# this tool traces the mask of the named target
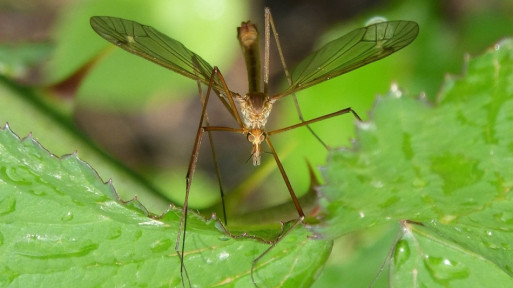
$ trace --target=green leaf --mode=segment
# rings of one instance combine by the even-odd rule
[[[136,199],[124,203],[119,199],[111,183],[104,183],[93,169],[74,154],[59,158],[45,150],[31,136],[21,140],[7,127],[0,130],[0,226],[0,286],[32,287],[37,283],[38,287],[115,287],[119,286],[140,287],[181,287],[180,263],[174,248],[181,210],[173,207],[162,217],[151,215]],[[201,287],[225,284],[235,287],[250,287],[252,261],[270,247],[270,243],[265,243],[250,235],[235,237],[226,233],[216,219],[206,220],[191,212],[188,221],[185,256],[185,263],[192,284]],[[327,257],[331,248],[331,241],[312,240],[308,237],[311,233],[303,227],[296,227],[256,264],[254,272],[255,281],[264,287],[281,286],[297,287],[308,286],[314,280]],[[276,236],[281,231],[266,227],[250,227],[255,234],[272,233]],[[313,260],[302,255],[317,255]]]
[[[417,225],[406,224],[404,228],[408,231],[396,245],[396,249],[393,258],[393,269],[391,281],[393,287],[488,287],[492,278],[494,287],[511,287],[513,281],[509,275],[497,267],[495,263],[484,257],[484,254],[475,253],[456,244],[444,235],[440,235],[436,231]],[[469,235],[467,232],[458,234]]]
[[[42,145],[53,153],[59,155],[77,151],[83,159],[95,167],[99,174],[108,179],[112,179],[116,184],[117,190],[123,199],[130,199],[137,195],[147,208],[152,212],[159,213],[167,209],[167,203],[163,202],[163,197],[158,195],[149,184],[120,164],[91,144],[89,139],[85,138],[67,118],[55,111],[55,106],[51,106],[44,100],[48,100],[42,92],[32,88],[23,87],[0,76],[0,119],[0,123],[9,123],[12,129],[21,134],[33,133],[35,137]]]
[[[321,190],[324,196],[321,202],[324,209],[326,224],[316,230],[328,238],[335,238],[349,232],[393,221],[408,220],[403,226],[404,234],[396,248],[410,247],[408,257],[397,252],[392,264],[398,274],[392,274],[392,283],[398,283],[397,287],[410,287],[415,280],[415,286],[435,287],[439,286],[468,287],[484,269],[492,270],[501,282],[494,283],[495,287],[510,287],[513,283],[513,249],[512,218],[513,197],[510,192],[513,186],[513,84],[513,41],[509,39],[497,44],[483,55],[470,60],[464,77],[449,77],[435,105],[416,99],[394,88],[386,95],[378,99],[370,121],[357,125],[358,140],[352,148],[332,152],[325,174],[327,185]],[[401,266],[403,262],[411,266],[406,274]]]

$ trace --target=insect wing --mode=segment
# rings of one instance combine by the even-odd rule
[[[374,24],[361,28],[355,30],[337,39],[330,42],[318,50],[308,56],[300,62],[292,75],[292,85],[281,93],[273,96],[274,100],[343,74],[360,67],[383,58],[401,49],[411,43],[417,36],[419,28],[417,23],[409,21],[389,21]]]
[[[149,26],[143,25],[134,21],[119,18],[104,16],[92,16],[90,22],[93,30],[106,40],[125,50],[183,75],[192,79],[201,81],[203,84],[208,85],[213,68],[204,60],[198,55],[186,48],[183,44],[176,40],[171,38]],[[214,78],[213,89],[218,93],[225,95],[223,87],[217,78]]]

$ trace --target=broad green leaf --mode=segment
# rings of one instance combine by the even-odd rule
[[[414,221],[425,227],[407,224],[414,227],[406,231],[404,237],[431,237],[437,241],[423,241],[410,246],[411,257],[419,257],[425,262],[427,256],[442,261],[438,266],[433,264],[425,270],[417,270],[416,285],[428,287],[435,285],[455,287],[468,286],[482,269],[496,269],[494,275],[502,275],[496,286],[507,287],[513,284],[512,276],[513,242],[513,224],[510,210],[513,205],[513,198],[510,192],[513,185],[513,85],[513,41],[509,39],[497,44],[483,55],[470,60],[464,76],[448,78],[437,102],[433,105],[405,94],[397,89],[378,99],[369,121],[358,125],[357,130],[358,140],[351,149],[333,151],[325,174],[327,185],[321,190],[324,196],[321,202],[324,209],[326,224],[317,230],[326,237],[335,238],[349,232],[393,221],[405,220]],[[450,267],[455,263],[465,266],[465,277],[451,269],[459,270],[462,266]],[[437,279],[443,274],[449,274],[445,280]],[[429,275],[419,274],[428,270]],[[393,282],[402,283],[395,277]]]
[[[42,92],[31,88],[23,87],[0,76],[0,126],[9,123],[12,129],[23,135],[30,133],[46,148],[59,155],[77,151],[80,156],[97,169],[98,173],[107,179],[112,179],[116,184],[117,190],[123,199],[129,199],[137,195],[149,210],[156,213],[165,210],[167,205],[164,200],[149,184],[91,144],[69,121],[64,115],[55,112],[55,107],[50,107],[44,102],[45,96]]]
[[[320,277],[312,286],[315,288],[334,287],[363,288],[368,288],[378,273],[386,258],[390,250],[390,245],[394,243],[394,239],[397,235],[397,231],[398,223],[392,223],[392,225],[378,226],[363,230],[347,234],[335,240],[333,250]],[[388,279],[385,277],[378,277],[371,287],[375,288],[382,287],[387,287]],[[382,272],[385,276],[388,272],[387,268]]]
[[[405,235],[396,245],[393,260],[391,287],[490,287],[511,287],[513,281],[509,275],[497,267],[494,262],[486,258],[481,254],[454,244],[451,240],[431,229],[416,225],[405,224]],[[464,230],[462,234],[469,235],[468,231]]]
[[[93,169],[74,154],[60,158],[50,153],[31,137],[21,140],[7,127],[0,130],[0,215],[0,286],[5,287],[46,287],[181,287],[180,263],[174,249],[176,236],[181,210],[173,207],[162,217],[152,215],[135,199],[125,203],[119,199],[111,183],[104,183]],[[188,223],[185,257],[185,262],[191,282],[194,286],[201,287],[214,286],[249,287],[253,285],[250,277],[252,261],[271,246],[258,240],[252,234],[267,234],[277,236],[281,231],[267,227],[254,227],[244,228],[248,235],[234,238],[223,230],[218,221],[213,219],[207,221],[191,212]],[[308,237],[311,233],[300,225],[294,229],[257,263],[254,271],[255,281],[262,287],[306,287],[315,279],[331,248],[331,241],[313,240]]]

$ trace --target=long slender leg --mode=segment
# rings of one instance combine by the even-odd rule
[[[216,173],[216,177],[218,182],[218,184],[220,191],[221,200],[223,217],[225,225],[227,225],[226,208],[225,209],[224,193],[221,175],[220,169],[218,163],[211,131],[209,131],[211,130],[207,131],[209,142],[211,150],[211,154],[213,158],[213,161]],[[202,105],[204,105],[205,104],[203,96],[201,86],[201,84],[198,80],[197,85],[198,83],[198,89]],[[205,122],[207,127],[211,126],[210,125],[208,115],[206,111],[205,112]]]
[[[268,145],[275,160],[282,176],[289,191],[291,197],[293,201],[298,213],[300,218],[304,218],[304,212],[303,212],[300,204],[294,192],[287,175],[286,174],[281,162],[268,136],[267,138],[266,136],[265,140]]]
[[[282,66],[289,85],[292,85],[292,80],[286,64],[279,39],[279,35],[278,34],[269,8],[266,7],[265,10],[266,28],[265,26],[266,32],[265,30],[266,35],[269,34],[269,25],[271,26]],[[296,110],[298,114],[298,117],[301,122],[304,122],[304,118],[303,116],[295,93],[292,93],[291,95],[295,105]],[[327,149],[329,148],[327,144],[317,135],[309,125],[306,125],[307,128],[311,133],[320,143],[322,145]],[[266,43],[266,47],[268,47],[269,43]],[[265,80],[265,75],[264,78]]]
[[[352,113],[357,119],[361,121],[361,119],[358,115],[352,108],[346,108],[330,114],[319,117],[290,126],[268,132],[267,131],[265,140],[268,145],[275,160],[288,189],[294,204],[299,215],[299,218],[294,221],[296,221],[288,230],[283,232],[271,245],[271,246],[256,258],[254,260],[252,264],[251,273],[251,277],[254,285],[258,287],[255,281],[254,276],[254,270],[258,261],[261,259],[278,244],[280,240],[284,238],[288,233],[304,220],[305,215],[295,194],[291,186],[290,182],[273,146],[269,138],[269,136],[304,126],[320,121],[343,114]]]
[[[272,242],[270,247],[266,249],[263,253],[253,260],[251,270],[251,278],[253,283],[255,287],[259,287],[258,286],[254,278],[254,271],[258,262],[270,251],[286,236],[298,225],[304,220],[304,216],[297,219],[293,220],[292,219],[293,223],[287,230],[282,230],[281,234],[276,240]],[[284,229],[285,222],[284,224],[282,221],[282,229]]]
[[[184,258],[187,221],[188,203],[189,195],[199,153],[199,149],[202,137],[204,131],[222,130],[227,131],[242,131],[242,122],[235,106],[233,99],[221,73],[217,67],[214,67],[210,79],[201,114],[197,132],[186,177],[186,190],[180,223],[175,246],[175,250],[180,259],[181,265],[180,273],[181,273],[182,284],[185,288],[184,272],[190,288],[191,286],[190,279],[184,264]],[[206,116],[206,109],[214,81],[214,77],[218,76],[229,98],[230,105],[235,113],[236,118],[238,123],[241,128],[216,127],[212,126],[202,127]],[[180,250],[180,241],[182,245]],[[182,233],[182,228],[183,230],[183,236]]]
[[[298,199],[294,192],[287,175],[279,158],[268,136],[265,140],[269,147],[274,158],[292,199],[298,213],[299,218],[293,220],[293,224],[286,230],[282,230],[282,232],[271,244],[266,250],[253,260],[250,272],[252,282],[255,287],[259,287],[255,280],[254,276],[254,272],[257,264],[261,259],[273,249],[274,249],[279,242],[285,237],[298,225],[304,221],[305,215],[302,209]],[[284,225],[283,221],[281,225]]]
[[[313,123],[327,119],[340,115],[351,113],[355,116],[354,117],[361,121],[361,119],[359,116],[352,108],[349,107],[323,116],[322,116],[306,121],[301,122],[297,124],[267,132],[267,135],[271,135],[280,133],[286,131],[290,130]]]
[[[265,20],[264,41],[264,75],[263,79],[264,85],[264,92],[267,96],[268,94],[268,88],[270,65],[270,30],[269,26],[270,20],[269,21],[270,15],[270,11],[266,6],[265,11]]]
[[[315,138],[327,149],[329,148],[311,128],[309,124],[336,116],[348,113],[352,113],[357,119],[361,121],[361,119],[353,109],[348,108],[323,116],[306,121],[304,119],[295,94],[292,94],[298,116],[301,122],[295,125],[267,132],[265,140],[269,147],[290,194],[299,216],[290,228],[285,231],[272,243],[270,247],[257,257],[253,261],[251,269],[251,279],[256,288],[258,286],[254,278],[254,272],[257,263],[283,239],[289,233],[300,223],[303,221],[305,216],[298,199],[294,192],[287,175],[279,158],[272,144],[269,135],[276,134],[302,126],[306,126]],[[285,62],[278,36],[269,8],[265,8],[265,45],[264,68],[264,92],[267,92],[269,69],[269,48],[270,28],[272,28],[275,40],[284,72],[288,81],[289,85],[292,85],[292,81]]]

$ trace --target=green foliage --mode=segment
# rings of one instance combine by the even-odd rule
[[[512,45],[510,40],[501,42],[500,47],[470,61],[465,76],[448,78],[436,104],[416,99],[396,89],[376,102],[369,121],[357,126],[358,136],[353,149],[332,152],[325,173],[327,184],[323,189],[324,221],[313,231],[329,239],[344,238],[331,255],[345,260],[343,265],[329,267],[315,287],[367,287],[384,259],[400,223],[398,241],[388,267],[375,285],[388,285],[387,272],[393,287],[484,287],[493,281],[494,287],[512,287],[511,251],[513,216],[511,212],[512,160]],[[162,211],[168,202],[154,195],[151,187],[93,147],[61,119],[34,99],[41,99],[40,91],[22,88],[2,78],[0,85],[0,123],[7,121],[18,135],[26,135],[30,131],[45,148],[58,155],[77,150],[93,169],[73,155],[57,158],[46,151],[30,137],[21,141],[8,129],[0,129],[0,286],[31,287],[36,283],[41,287],[111,287],[116,286],[181,287],[179,264],[174,248],[180,211],[173,208],[162,218],[149,217],[148,211]],[[471,34],[459,39],[455,31],[466,30],[492,40],[509,32],[508,17],[496,26],[497,16],[489,17],[487,28],[475,29],[476,18],[472,14],[466,27],[434,18],[434,1],[408,2],[411,7],[389,19],[403,19],[406,14],[421,25],[421,33],[410,49],[333,81],[312,87],[299,95],[307,119],[331,112],[333,107],[353,106],[366,121],[365,104],[393,78],[413,92],[425,89],[430,100],[438,88],[441,71],[458,71],[461,47],[468,51]],[[237,53],[233,27],[246,18],[235,7],[239,1],[231,1],[222,21],[191,16],[199,12],[166,0],[157,8],[143,8],[138,1],[87,1],[88,5],[70,11],[60,25],[56,56],[48,73],[51,80],[62,79],[107,44],[89,28],[88,20],[91,15],[113,15],[141,21],[175,37],[213,64],[221,65]],[[171,79],[173,73],[117,49],[88,79],[79,93],[80,103],[95,107],[102,102],[113,110],[140,108],[153,95],[158,101],[196,87],[186,79]],[[202,286],[225,283],[219,286],[251,287],[250,271],[252,261],[270,246],[249,236],[233,238],[214,219],[206,220],[190,213],[185,262],[193,285]],[[331,249],[332,241],[310,240],[310,227],[298,226],[256,265],[255,280],[263,287],[308,287],[319,274]],[[304,156],[323,150],[306,132],[306,137],[282,136],[287,144],[296,140],[299,145],[284,162],[289,176],[304,165]],[[344,124],[328,122],[321,137],[334,147],[341,145],[349,132],[331,129],[351,126],[355,119],[346,116]],[[260,226],[228,227],[233,234],[278,235],[279,229]],[[361,255],[350,255],[341,246],[363,247]],[[97,176],[95,170],[106,179],[111,178],[120,196]],[[308,177],[293,176],[294,187],[304,178],[307,187]],[[184,40],[190,31],[201,31],[189,40]],[[122,202],[135,196],[144,204],[134,201]],[[195,187],[205,182],[196,176]],[[162,71],[145,73],[154,66]],[[159,79],[151,83],[140,76]],[[273,196],[286,190],[274,188]],[[183,174],[176,181],[183,187]],[[376,241],[376,246],[366,241],[369,237]],[[212,27],[221,21],[223,27]]]
[[[105,175],[114,181],[118,192],[123,199],[129,199],[137,195],[148,209],[153,212],[160,212],[166,209],[168,205],[163,198],[156,193],[152,187],[143,181],[132,172],[120,165],[100,150],[90,144],[90,140],[84,138],[73,125],[66,121],[66,118],[41,101],[46,97],[40,90],[20,86],[0,76],[0,123],[9,123],[11,128],[19,134],[25,135],[32,132],[41,144],[54,154],[59,155],[77,151],[83,159],[87,159],[88,164],[93,165],[100,175]]]
[[[469,60],[465,77],[449,77],[434,107],[422,100],[416,100],[396,89],[377,100],[369,122],[357,125],[358,142],[350,149],[333,151],[325,174],[327,183],[322,190],[326,224],[315,230],[327,237],[335,238],[349,232],[393,221],[408,220],[402,223],[402,234],[391,262],[393,286],[402,287],[420,286],[431,287],[466,287],[480,283],[477,279],[484,273],[497,280],[496,287],[510,287],[513,283],[512,275],[513,241],[511,217],[513,177],[513,116],[513,85],[511,81],[513,73],[513,40],[503,40],[482,56]]]
[[[0,244],[0,286],[30,287],[37,283],[39,287],[114,287],[127,285],[131,287],[181,287],[180,263],[174,248],[181,210],[172,207],[162,218],[150,215],[136,199],[126,202],[120,201],[111,183],[103,183],[94,170],[73,154],[59,158],[49,153],[30,137],[21,140],[7,127],[0,131]],[[225,233],[218,221],[213,219],[207,221],[191,212],[188,223],[185,260],[192,284],[202,287],[229,282],[232,287],[248,287],[252,285],[250,276],[252,261],[270,246],[252,236],[236,237]],[[269,288],[283,285],[291,287],[306,286],[312,282],[329,254],[332,242],[311,240],[307,236],[311,233],[302,227],[294,230],[257,264],[254,273],[256,282]],[[274,233],[275,237],[280,232],[265,227],[260,233]],[[315,260],[302,255],[316,255]]]
[[[327,185],[322,188],[325,223],[313,229],[325,238],[336,238],[346,233],[384,223],[402,221],[401,235],[391,260],[391,282],[398,286],[423,285],[461,287],[481,283],[484,274],[495,279],[497,286],[511,286],[511,208],[512,164],[512,93],[513,41],[505,40],[483,55],[469,61],[466,76],[449,78],[437,104],[432,106],[394,90],[377,101],[370,121],[358,125],[358,140],[353,149],[333,151],[326,172]],[[37,282],[44,288],[58,284],[79,287],[100,286],[109,287],[128,283],[132,286],[180,286],[179,262],[174,250],[180,211],[173,208],[161,218],[151,217],[138,201],[121,202],[110,184],[104,184],[93,169],[72,154],[60,159],[49,153],[30,137],[20,141],[8,128],[0,132],[1,247],[0,280],[5,285],[23,286]],[[250,286],[251,262],[270,246],[249,236],[233,238],[213,219],[205,221],[191,213],[187,234],[186,263],[192,283],[202,286],[228,281],[235,286]],[[307,286],[313,281],[331,249],[331,241],[308,239],[309,231],[300,225],[289,234],[258,263],[255,272],[256,281],[265,287],[284,286]],[[268,227],[244,227],[254,235],[280,233]]]

